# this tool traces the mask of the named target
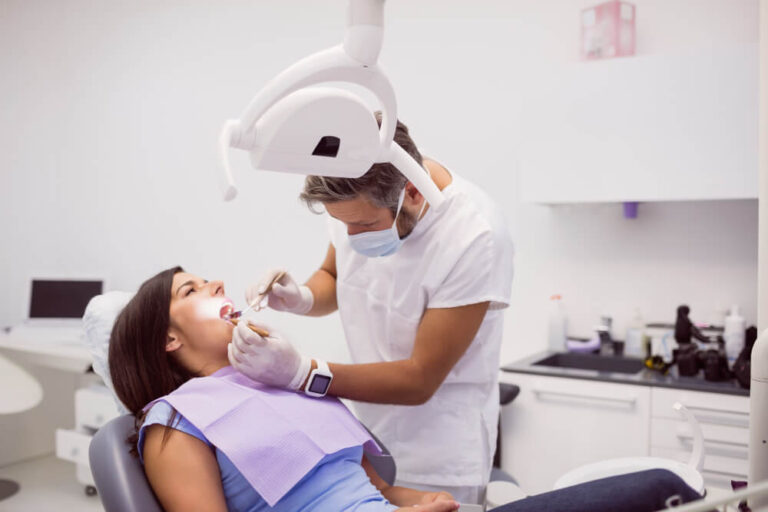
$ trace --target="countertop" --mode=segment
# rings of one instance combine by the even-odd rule
[[[501,370],[505,372],[569,378],[659,387],[745,396],[749,396],[749,390],[742,388],[735,379],[721,382],[713,382],[705,380],[701,371],[697,377],[684,377],[678,376],[676,366],[671,369],[667,375],[663,375],[659,372],[648,369],[643,369],[639,372],[634,374],[543,366],[536,366],[532,364],[556,353],[549,351],[545,351],[530,356],[519,361],[502,366]],[[596,357],[613,357],[609,355]]]

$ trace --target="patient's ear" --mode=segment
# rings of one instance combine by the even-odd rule
[[[178,336],[172,331],[174,330],[169,330],[167,337],[166,346],[165,348],[166,352],[173,352],[181,347],[181,343]]]

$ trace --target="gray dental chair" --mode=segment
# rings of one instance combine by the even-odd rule
[[[130,454],[126,440],[133,430],[134,420],[133,415],[122,415],[110,421],[98,430],[91,441],[89,452],[90,466],[98,493],[106,512],[163,512],[146,478],[141,462]],[[381,456],[366,455],[377,472],[387,483],[391,484],[395,481],[396,469],[394,460],[384,446],[372,433],[370,433],[385,453]]]

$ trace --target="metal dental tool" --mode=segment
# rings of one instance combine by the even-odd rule
[[[220,316],[224,319],[235,323],[238,323],[234,320],[240,318],[248,312],[252,310],[256,312],[263,310],[266,307],[263,302],[276,283],[286,275],[286,272],[280,272],[274,276],[261,293],[244,309],[240,311],[234,311],[234,308],[230,305],[226,306],[227,309],[222,311]]]

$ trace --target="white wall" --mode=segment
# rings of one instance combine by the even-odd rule
[[[270,77],[299,58],[342,40],[345,0],[178,1],[6,0],[0,6],[0,283],[0,325],[14,324],[24,318],[27,281],[33,276],[105,276],[111,289],[134,289],[154,272],[178,263],[203,276],[224,278],[231,296],[239,300],[246,284],[272,265],[283,265],[303,279],[320,263],[327,242],[323,218],[310,214],[296,199],[302,178],[248,171],[245,155],[234,155],[243,194],[235,203],[223,204],[218,196],[216,140],[223,119],[238,116],[252,96]],[[522,129],[515,117],[536,70],[554,61],[578,58],[578,9],[595,2],[566,0],[389,1],[382,62],[398,92],[400,114],[425,152],[486,189],[502,205],[511,222],[517,246],[515,283],[505,336],[504,362],[544,348],[545,303],[551,293],[563,293],[574,334],[585,334],[604,311],[615,316],[619,334],[636,306],[648,320],[671,320],[675,305],[689,302],[694,320],[714,320],[716,311],[734,302],[743,305],[749,322],[756,317],[757,208],[756,201],[641,205],[639,220],[623,220],[620,205],[548,207],[519,203],[516,191],[515,140]],[[713,45],[757,40],[757,0],[638,0],[638,53],[695,52]],[[344,360],[346,354],[337,317],[309,320],[267,315],[315,355]]]

